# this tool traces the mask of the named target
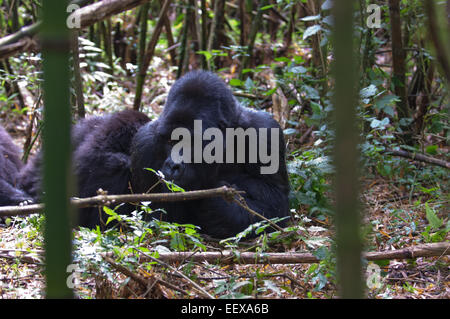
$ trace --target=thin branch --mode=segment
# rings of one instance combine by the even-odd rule
[[[144,201],[159,202],[167,202],[178,201],[195,200],[214,197],[222,197],[226,200],[232,200],[236,194],[243,193],[227,186],[225,186],[213,189],[192,191],[187,192],[167,193],[139,194],[111,195],[99,195],[87,198],[75,198],[71,199],[71,205],[75,208],[81,208],[99,205],[99,206],[112,205],[112,204],[117,205],[121,203],[136,203]],[[45,209],[43,204],[31,204],[33,205],[17,206],[6,206],[0,207],[0,217],[10,216],[28,215],[41,212]]]
[[[207,298],[211,299],[215,299],[214,297],[201,287],[195,282],[178,270],[164,262],[139,250],[135,249],[138,252],[143,255],[147,258],[169,269],[180,276],[186,280],[202,295]]]
[[[163,280],[154,277],[150,279],[154,280],[153,281],[153,283],[132,272],[132,271],[125,267],[116,263],[115,263],[113,259],[105,255],[102,255],[103,259],[109,263],[114,269],[120,272],[129,277],[138,283],[144,288],[146,288],[151,284],[159,283],[160,284],[165,286],[170,289],[175,290],[185,295],[189,296],[189,293]]]
[[[423,162],[443,167],[449,169],[450,169],[450,163],[444,160],[434,158],[418,153],[414,153],[404,150],[395,150],[387,148],[384,152],[384,153],[388,153],[395,156],[398,156],[406,158]]]
[[[250,208],[246,203],[243,197],[238,194],[237,194],[233,201],[235,203],[249,212],[255,216],[259,217],[260,219],[264,220],[270,224],[273,228],[281,232],[285,231],[279,226],[264,216]]]

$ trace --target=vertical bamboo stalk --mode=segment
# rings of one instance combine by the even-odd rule
[[[336,170],[334,189],[336,196],[335,210],[336,214],[335,222],[336,226],[337,262],[337,270],[341,298],[362,298],[362,279],[361,256],[362,245],[360,235],[360,216],[358,204],[359,178],[357,145],[358,141],[358,132],[356,122],[356,99],[357,93],[356,86],[356,56],[353,41],[353,17],[355,1],[345,0],[335,0],[333,8],[333,13],[335,20],[333,33],[334,61],[333,70],[335,82],[334,99],[335,140],[334,151],[334,163]]]
[[[45,215],[46,219],[44,236],[45,240],[45,254],[46,298],[69,298],[73,297],[71,289],[67,285],[67,279],[69,275],[66,271],[68,266],[71,262],[71,230],[69,209],[70,182],[69,175],[71,170],[70,149],[70,126],[69,83],[69,57],[70,45],[68,29],[66,23],[66,1],[60,1],[42,0],[42,31],[41,36],[44,78],[43,88],[44,92],[44,117],[45,125],[43,133],[44,169],[43,187],[44,191]]]

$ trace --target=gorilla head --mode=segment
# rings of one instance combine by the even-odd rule
[[[134,137],[131,154],[132,183],[134,192],[167,191],[163,185],[154,186],[157,182],[156,176],[145,168],[150,168],[162,171],[166,179],[171,181],[187,190],[205,189],[226,185],[230,185],[245,192],[244,198],[250,207],[269,218],[288,216],[288,193],[289,189],[285,163],[284,142],[280,127],[267,113],[250,110],[239,105],[221,79],[209,72],[197,71],[189,73],[177,81],[170,90],[166,105],[159,119],[141,127]],[[216,237],[232,236],[258,220],[236,204],[225,202],[221,197],[188,202],[154,205],[167,210],[167,220],[182,223],[192,223],[200,226],[203,232]],[[255,156],[250,140],[251,131],[255,133],[253,143],[262,142],[261,149],[270,149],[279,162],[277,170],[270,174],[261,174],[260,168],[264,165],[261,160],[248,161]],[[230,129],[239,129],[246,134],[242,148],[235,141],[235,137],[227,135]],[[275,141],[271,136],[261,134],[259,129],[273,129],[277,136]],[[215,160],[204,158],[206,153],[210,154]],[[281,147],[274,152],[272,146],[276,144]],[[238,150],[243,152],[243,156],[238,155]],[[189,141],[181,144],[181,139]]]
[[[235,121],[237,117],[238,108],[231,91],[228,89],[223,81],[212,73],[200,71],[194,71],[185,75],[174,84],[169,93],[166,105],[161,115],[160,119],[167,125],[177,127],[177,123],[181,126],[188,124],[192,124],[194,119],[202,120],[204,127],[212,126],[216,127],[219,126],[223,128],[228,127],[233,127]]]

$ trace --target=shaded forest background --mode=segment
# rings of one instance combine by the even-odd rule
[[[240,102],[249,107],[270,112],[283,128],[287,144],[293,222],[287,235],[262,235],[253,242],[243,242],[242,234],[219,243],[198,236],[194,228],[164,223],[148,226],[134,216],[125,220],[135,230],[126,234],[115,228],[104,233],[83,229],[75,233],[75,259],[80,265],[83,284],[76,290],[80,297],[136,297],[177,298],[210,294],[216,297],[329,298],[337,295],[334,244],[332,178],[334,171],[332,163],[333,127],[333,51],[331,1],[294,0],[260,1],[243,0],[154,1],[112,1],[109,5],[100,1],[71,1],[74,5],[85,9],[80,28],[71,35],[71,110],[73,122],[83,117],[134,108],[156,118],[163,108],[168,91],[175,80],[190,70],[203,68],[219,74],[232,88]],[[361,234],[365,251],[379,252],[425,244],[448,242],[450,229],[448,181],[449,111],[448,83],[450,78],[449,7],[444,1],[373,1],[359,0],[355,9],[353,38],[357,57],[355,65],[358,89],[357,113],[361,172],[361,206],[364,213]],[[0,120],[22,148],[24,162],[40,147],[43,118],[41,43],[38,36],[41,3],[34,0],[0,0]],[[0,295],[7,297],[41,297],[43,281],[39,266],[42,253],[42,216],[8,219],[6,227],[0,228]],[[450,294],[448,256],[377,261],[381,284],[365,288],[371,298],[448,298]],[[223,249],[242,252],[310,252],[317,260],[310,264],[256,266],[244,263],[227,265],[178,260],[176,271],[145,257],[177,251],[213,251]],[[201,291],[184,278],[180,285],[180,272],[202,286]],[[142,282],[153,281],[152,290],[144,289]],[[94,11],[88,9],[93,2],[99,4]],[[99,259],[99,252],[109,254]]]

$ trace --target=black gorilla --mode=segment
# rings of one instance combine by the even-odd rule
[[[129,183],[131,178],[130,163],[130,151],[132,140],[139,127],[151,120],[145,114],[132,110],[126,110],[115,114],[104,116],[101,120],[101,124],[84,138],[84,139],[74,151],[73,159],[78,185],[79,197],[86,197],[95,196],[99,187],[109,193],[107,194],[125,194],[130,193],[129,188]],[[102,216],[94,212],[99,210],[97,207],[83,208],[80,213],[79,223],[81,226],[93,228],[106,222],[104,212]],[[123,208],[119,212],[129,212],[131,204]],[[81,131],[86,130],[82,127]],[[74,133],[75,138],[78,135]]]
[[[166,105],[159,119],[141,127],[134,137],[131,154],[132,184],[134,193],[147,192],[150,188],[153,192],[167,191],[166,187],[160,184],[152,188],[157,181],[157,177],[145,168],[161,170],[167,179],[187,190],[207,189],[227,185],[245,191],[244,197],[249,207],[269,218],[288,216],[288,198],[289,186],[285,162],[285,145],[282,132],[277,122],[266,113],[252,110],[241,106],[220,78],[209,72],[196,71],[187,74],[176,82],[170,91]],[[201,200],[160,204],[153,206],[167,210],[167,220],[182,223],[190,223],[200,226],[202,232],[217,238],[233,236],[259,219],[236,204],[227,202],[221,198],[213,198]],[[196,161],[196,154],[191,154],[190,163],[174,160],[171,154],[174,143],[171,137],[173,129],[184,128],[195,135],[204,134],[207,129],[212,129],[226,137],[223,142],[223,149],[218,148],[210,154],[223,152],[223,158],[229,158],[233,161]],[[227,128],[256,129],[258,139],[262,141],[261,147],[271,150],[277,141],[279,146],[276,154],[279,164],[278,169],[270,174],[262,174],[260,169],[264,166],[261,160],[250,161],[256,149],[250,150],[249,141],[250,137],[246,137],[244,155],[239,159],[237,143],[232,147],[226,147],[233,137],[226,135]],[[273,142],[270,134],[262,135],[260,129],[274,129],[278,136],[278,140]],[[194,120],[201,120],[201,132],[195,132]],[[202,141],[200,152],[205,149],[206,142]],[[186,155],[187,160],[190,156],[180,152],[179,156]]]
[[[41,196],[42,178],[41,170],[43,163],[43,158],[42,153],[40,150],[35,156],[31,157],[26,165],[21,169],[18,180],[19,187],[36,200],[39,200]],[[82,120],[72,127],[71,140],[73,149],[76,150],[83,141],[89,135],[106,120],[107,117],[93,116]]]
[[[20,150],[13,142],[11,138],[4,128],[0,126],[0,206],[12,205],[16,205],[22,202],[31,200],[31,198],[23,191],[17,187],[17,181],[20,169],[22,168],[23,164],[20,158]]]
[[[79,197],[88,197],[97,195],[97,190],[101,188],[111,194],[124,194],[129,193],[128,187],[130,179],[130,147],[132,139],[138,128],[150,120],[145,114],[132,110],[126,110],[114,114],[87,118],[80,121],[72,128],[73,162],[74,172],[77,180]],[[42,156],[40,151],[26,166],[21,172],[20,185],[38,201],[41,196],[41,178]],[[100,215],[98,207],[90,207],[79,210],[78,225],[92,228],[106,221],[104,214]]]

